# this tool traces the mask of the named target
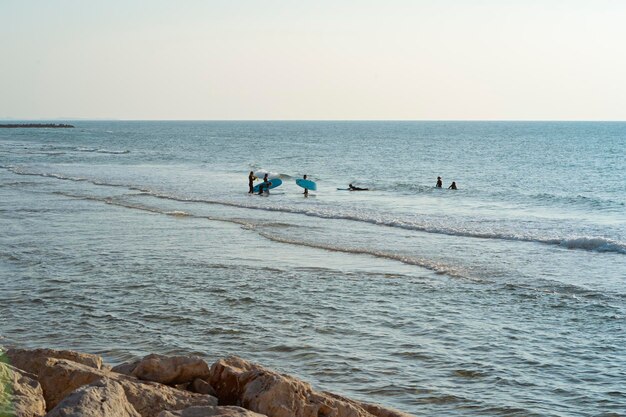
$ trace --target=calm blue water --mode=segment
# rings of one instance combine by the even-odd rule
[[[318,388],[392,406],[417,415],[546,416],[626,415],[626,123],[422,122],[77,122],[75,129],[0,129],[0,343],[77,349],[101,354],[114,363],[151,352],[201,354],[211,360],[234,353],[307,380]],[[267,196],[247,195],[247,173],[251,170],[280,177],[285,183]],[[306,199],[294,181],[305,173],[319,185]],[[434,189],[437,176],[442,176],[445,188],[455,180],[459,190]],[[349,183],[370,188],[368,192],[343,191]]]

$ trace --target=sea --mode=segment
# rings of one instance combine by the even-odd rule
[[[419,416],[625,416],[626,408],[626,122],[221,121],[76,121],[73,129],[0,129],[0,345],[70,349],[100,354],[112,365],[151,353],[202,355],[208,362],[233,354],[310,382],[314,388],[392,407]],[[268,195],[248,194],[248,172],[283,179]],[[294,181],[306,175],[318,185],[307,197]],[[347,191],[349,183],[369,191]],[[444,187],[434,187],[440,175]],[[458,190],[447,189],[454,180]]]

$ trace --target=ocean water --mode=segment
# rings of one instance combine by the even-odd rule
[[[75,129],[0,129],[0,345],[69,348],[101,354],[113,364],[152,352],[202,355],[210,361],[232,353],[304,379],[316,387],[403,410],[418,416],[614,416],[626,414],[626,123],[496,122],[139,122],[75,121]],[[248,171],[280,177],[284,183],[267,196],[247,195]],[[319,185],[306,199],[293,181],[305,174]],[[341,191],[350,183],[371,189],[366,192]],[[444,190],[434,188],[437,176],[443,177]],[[453,180],[459,190],[445,189]]]

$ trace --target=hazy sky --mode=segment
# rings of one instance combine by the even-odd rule
[[[331,0],[246,0],[149,0],[65,1],[0,0],[0,118],[211,119],[326,119],[497,120],[626,120],[626,0],[589,0]]]

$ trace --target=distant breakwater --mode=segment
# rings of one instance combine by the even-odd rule
[[[74,128],[74,126],[69,124],[0,124],[0,128]]]

